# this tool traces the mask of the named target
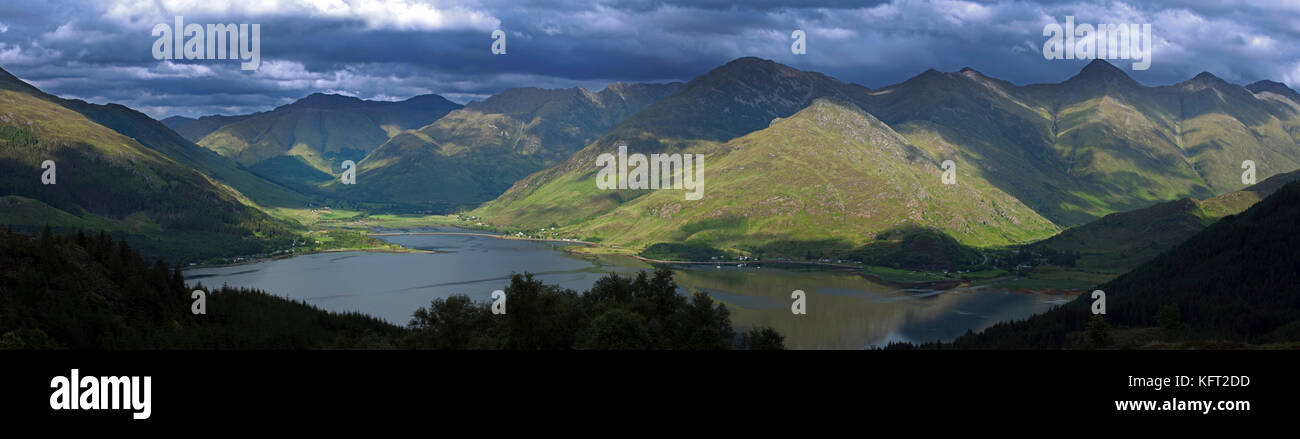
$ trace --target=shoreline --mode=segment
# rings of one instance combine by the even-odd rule
[[[338,249],[329,249],[309,251],[298,253],[286,254],[278,255],[267,258],[261,258],[238,262],[217,264],[198,264],[189,266],[181,267],[182,272],[189,270],[203,268],[219,268],[239,266],[290,258],[316,254],[350,252],[391,253],[411,253],[438,254],[439,252],[431,250],[412,249],[406,248],[402,250],[373,248],[374,249],[356,248],[342,248]]]
[[[729,261],[689,261],[653,259],[630,253],[622,253],[618,255],[626,256],[653,265],[726,265],[749,264],[788,265],[820,267],[832,271],[842,271],[851,270],[855,274],[884,285],[903,288],[927,288],[939,290],[947,290],[966,285],[970,285],[978,280],[964,279],[951,279],[910,282],[889,280],[875,274],[865,272],[864,266],[829,262],[777,260]],[[517,237],[506,235],[478,232],[382,232],[366,234],[371,237],[414,235],[454,235],[486,237],[495,239],[578,244],[591,248],[613,248],[597,243],[575,240]],[[565,249],[561,251],[595,262],[599,260],[599,255]]]
[[[923,288],[939,290],[948,290],[966,285],[991,285],[1010,279],[1006,277],[991,279],[948,279],[911,282],[890,280],[879,275],[867,272],[865,266],[828,262],[777,260],[729,261],[694,261],[653,259],[630,253],[613,253],[621,256],[625,256],[652,265],[731,265],[744,264],[787,265],[820,268],[830,271],[849,272],[880,284],[902,288]],[[568,239],[538,238],[519,237],[485,232],[366,232],[367,237],[442,235],[482,237],[505,240],[561,243],[572,244],[588,248],[615,248],[598,243]],[[216,268],[238,266],[289,258],[302,255],[345,252],[408,253],[438,254],[440,252],[402,247],[402,249],[329,249],[277,256],[234,263],[222,264],[201,264],[184,268],[182,271],[201,268]],[[1024,294],[1078,295],[1083,292],[1059,288],[1033,289],[1021,288],[1007,291]],[[567,254],[598,263],[600,255],[569,249],[560,249]]]

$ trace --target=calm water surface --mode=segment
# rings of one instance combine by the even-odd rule
[[[388,241],[412,248],[438,251],[434,254],[349,252],[316,254],[236,266],[200,268],[183,272],[190,283],[257,288],[335,311],[360,311],[401,325],[408,322],[413,311],[437,298],[463,293],[478,301],[488,301],[493,290],[504,289],[512,273],[533,272],[541,281],[584,292],[599,278],[611,272],[627,275],[653,268],[632,258],[615,257],[593,262],[560,251],[561,244],[456,235],[407,235],[384,237]],[[971,329],[977,331],[1000,321],[1026,318],[1065,301],[1065,296],[1014,293],[991,286],[953,289],[945,291],[907,290],[877,283],[852,273],[772,267],[699,266],[673,269],[682,293],[701,291],[726,304],[738,329],[759,325],[772,326],[786,336],[787,347],[803,349],[856,349],[898,341],[949,340]],[[792,290],[806,291],[807,315],[791,315]]]

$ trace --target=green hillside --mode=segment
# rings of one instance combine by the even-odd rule
[[[167,256],[171,261],[194,260],[218,255],[257,253],[292,239],[294,225],[272,218],[244,201],[239,192],[218,184],[204,174],[92,120],[0,70],[0,186],[9,208],[0,213],[0,222],[17,230],[33,232],[47,224],[101,228],[130,237],[151,257]],[[42,184],[42,161],[55,161],[57,184]]]

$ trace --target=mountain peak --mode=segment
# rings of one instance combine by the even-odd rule
[[[1204,83],[1216,83],[1227,82],[1222,79],[1218,77],[1207,71],[1203,71],[1198,74],[1192,78],[1189,82]]]
[[[780,65],[772,60],[751,56],[746,56],[735,59],[723,65],[724,68],[729,66],[736,67],[750,67],[769,66]]]
[[[1184,89],[1190,91],[1197,91],[1209,88],[1217,88],[1224,86],[1231,85],[1230,83],[1206,71],[1203,71],[1192,78],[1179,84]]]
[[[336,102],[345,102],[360,101],[361,99],[354,97],[337,94],[329,94],[317,92],[297,101],[300,103],[313,103]]]
[[[1128,78],[1128,75],[1120,69],[1104,59],[1094,59],[1085,66],[1076,77],[1121,77]]]
[[[1137,86],[1138,84],[1122,70],[1104,59],[1094,59],[1085,66],[1079,73],[1065,81],[1067,83],[1096,83],[1110,85]]]
[[[773,75],[783,77],[791,77],[807,75],[815,75],[815,73],[803,71],[771,60],[753,57],[738,58],[718,67],[696,79],[706,78],[725,79],[751,79]]]

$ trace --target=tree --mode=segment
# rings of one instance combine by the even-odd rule
[[[487,324],[485,318],[491,313],[483,306],[474,304],[467,295],[454,295],[445,299],[441,298],[434,299],[428,309],[422,307],[416,310],[408,326],[414,331],[411,338],[413,344],[419,347],[437,349],[469,349],[474,347],[474,340],[476,336],[483,333]]]
[[[1160,328],[1161,336],[1167,340],[1175,340],[1179,334],[1181,327],[1181,321],[1179,308],[1174,305],[1168,304],[1162,306],[1156,314],[1155,319],[1158,326]]]
[[[583,341],[579,347],[583,349],[614,350],[646,350],[654,347],[654,342],[646,323],[646,319],[642,316],[623,308],[612,308],[592,320],[587,330]]]
[[[1103,316],[1094,314],[1089,320],[1085,329],[1086,337],[1090,345],[1095,348],[1103,347],[1110,343],[1110,329],[1108,324]]]
[[[770,327],[760,327],[751,329],[741,335],[739,347],[746,350],[785,350],[784,337],[774,329]]]

